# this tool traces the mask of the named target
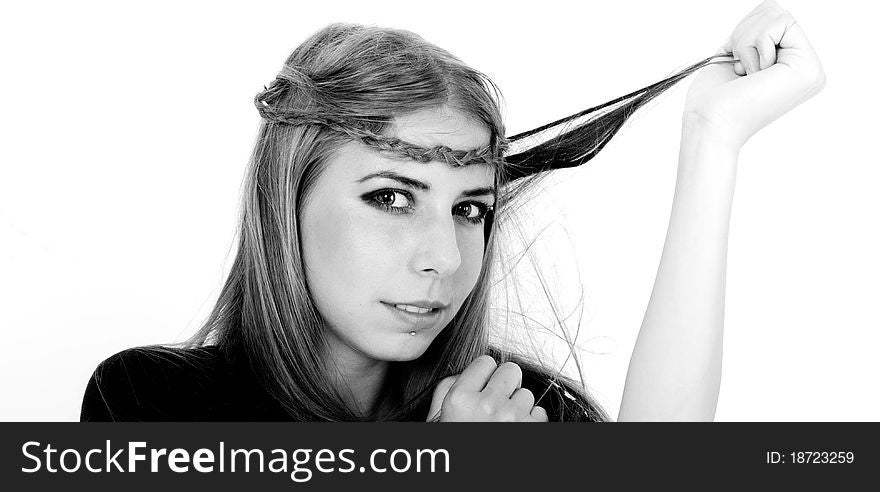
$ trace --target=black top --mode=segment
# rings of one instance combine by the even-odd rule
[[[86,388],[81,409],[80,421],[287,421],[291,420],[280,405],[264,388],[240,352],[215,346],[191,349],[143,347],[124,350],[103,361],[93,373]],[[560,421],[563,401],[560,393],[551,391],[539,404],[547,410],[550,421]],[[547,387],[547,381],[524,366],[522,386],[531,390],[537,398]],[[581,411],[576,417],[570,410],[564,420],[588,420]]]
[[[290,420],[279,404],[264,390],[248,365],[239,354],[213,346],[194,349],[161,349],[146,347],[127,349],[111,356],[99,365],[89,380],[82,403],[80,421],[279,421]]]

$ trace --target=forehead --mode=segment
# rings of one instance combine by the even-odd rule
[[[494,175],[492,167],[483,163],[474,163],[459,167],[452,167],[444,162],[434,161],[422,163],[395,156],[386,155],[365,145],[349,141],[336,152],[327,171],[339,178],[359,177],[369,173],[381,170],[392,170],[428,180],[462,185],[487,186],[493,183]],[[422,147],[446,146],[455,150],[468,150],[488,145],[490,134],[486,126],[456,111],[444,108],[425,110],[394,118],[385,134]]]
[[[389,126],[388,134],[410,143],[429,148],[437,146],[445,146],[455,150],[468,150],[489,144],[490,134],[485,124],[477,121],[458,111],[446,107],[427,109],[394,118]]]
[[[337,150],[328,161],[323,173],[331,182],[357,184],[366,175],[383,171],[391,171],[429,184],[434,187],[451,190],[457,193],[462,189],[492,186],[494,182],[494,169],[488,164],[477,162],[463,166],[453,166],[441,161],[420,162],[397,156],[388,156],[364,144],[350,141]]]

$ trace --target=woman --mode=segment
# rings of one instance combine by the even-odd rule
[[[673,211],[656,282],[629,368],[619,420],[712,420],[719,391],[727,232],[739,149],[759,129],[821,90],[825,79],[819,60],[792,16],[771,0],[760,4],[737,26],[720,53],[644,89],[523,134],[506,138],[494,84],[453,56],[406,31],[336,24],[319,31],[295,50],[276,79],[254,100],[263,119],[245,185],[238,254],[217,304],[201,330],[179,347],[145,347],[123,351],[102,362],[89,382],[83,402],[82,420],[252,420],[609,421],[582,385],[561,376],[547,364],[488,344],[489,334],[498,321],[490,315],[491,280],[497,272],[498,236],[522,194],[548,170],[579,165],[596,155],[635,110],[694,71],[702,69],[687,95]]]

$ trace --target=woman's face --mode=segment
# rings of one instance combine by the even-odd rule
[[[388,157],[360,143],[348,143],[329,159],[300,211],[300,231],[308,288],[320,312],[329,325],[327,336],[335,356],[358,362],[411,360],[420,357],[440,331],[451,321],[477,282],[484,250],[483,218],[494,200],[493,171],[486,163],[455,167],[436,161],[425,163]],[[424,147],[446,146],[456,150],[467,150],[488,144],[490,134],[485,127],[450,109],[427,110],[395,119],[390,135]]]

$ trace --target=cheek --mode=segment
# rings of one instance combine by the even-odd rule
[[[461,264],[459,269],[456,273],[455,284],[456,290],[459,294],[460,301],[463,301],[475,286],[482,267],[484,248],[484,239],[481,227],[476,233],[475,230],[464,230],[460,232],[458,242],[461,259]]]
[[[394,254],[383,241],[382,232],[373,227],[362,212],[350,207],[326,206],[316,203],[304,208],[301,223],[302,248],[308,287],[323,316],[328,319],[338,318],[348,312],[353,314],[359,308],[373,301],[375,286],[388,276],[393,268]]]
[[[308,288],[321,315],[340,329],[357,323],[368,309],[380,299],[399,296],[406,293],[410,285],[422,285],[409,270],[408,257],[421,246],[406,222],[387,219],[364,207],[346,203],[333,206],[316,202],[305,207],[301,215],[300,232]],[[469,226],[457,226],[456,233],[461,263],[455,273],[444,282],[454,291],[454,301],[459,307],[475,286],[482,266],[484,240],[482,228]]]
[[[323,208],[320,214],[310,207],[303,215],[302,228],[303,260],[305,264],[309,288],[315,297],[355,292],[357,286],[363,287],[363,281],[377,273],[378,263],[369,260],[374,257],[375,244],[362,222],[355,217],[337,208]]]

